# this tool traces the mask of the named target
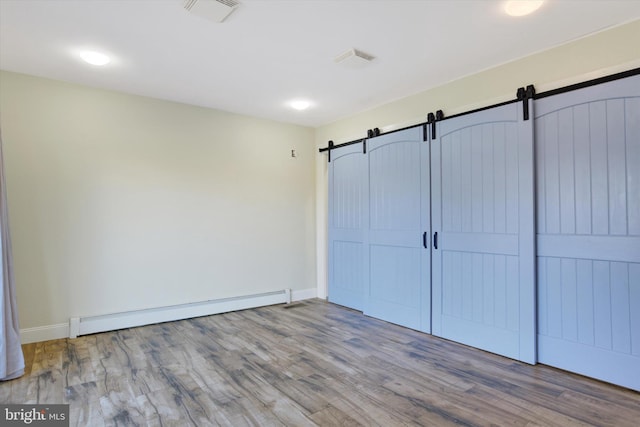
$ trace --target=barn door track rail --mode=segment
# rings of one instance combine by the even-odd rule
[[[529,85],[517,89],[516,95],[516,99],[503,102],[445,117],[442,110],[427,115],[427,121],[388,132],[381,132],[379,128],[369,129],[367,132],[367,137],[335,145],[333,141],[329,141],[328,146],[319,149],[319,153],[328,152],[328,162],[332,160],[330,154],[331,150],[341,147],[363,142],[363,153],[366,153],[366,140],[375,137],[419,126],[423,126],[425,131],[424,134],[425,142],[428,137],[427,131],[430,131],[431,139],[436,138],[436,121],[449,119],[509,104],[515,102],[522,102],[523,106],[523,119],[528,121],[530,117],[529,104],[530,99],[539,99],[600,84],[640,74],[640,67],[606,76],[538,93],[536,93],[534,85]]]
[[[363,142],[363,154],[367,153],[367,140],[380,136],[402,131],[408,129],[423,126],[424,130],[424,140],[427,141],[429,137],[428,131],[430,134],[430,139],[436,139],[436,123],[439,121],[470,114],[480,111],[497,107],[516,102],[523,102],[523,115],[527,121],[529,116],[528,105],[528,100],[534,98],[535,94],[535,90],[533,85],[529,85],[525,88],[518,88],[515,99],[496,104],[491,105],[445,117],[443,110],[437,110],[435,113],[431,112],[427,114],[427,121],[382,133],[379,128],[367,129],[367,137],[357,139],[336,145],[333,140],[328,141],[328,146],[319,149],[319,153],[327,152],[328,162],[331,162],[331,151],[338,148]]]

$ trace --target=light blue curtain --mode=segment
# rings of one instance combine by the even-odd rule
[[[0,380],[10,380],[23,375],[25,364],[20,340],[14,276],[11,249],[11,241],[9,233],[7,200],[2,141],[2,137],[0,132],[0,222],[1,240],[0,238],[2,271],[0,287]]]

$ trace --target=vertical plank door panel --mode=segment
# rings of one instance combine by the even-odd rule
[[[547,213],[556,209],[548,195],[549,189],[560,189],[561,235],[548,227],[539,227],[537,231],[538,299],[538,361],[640,391],[640,239],[640,75],[630,77],[539,99],[535,103],[535,121],[537,152],[537,203],[546,205]],[[550,121],[557,121],[558,135],[558,160],[546,154]],[[547,172],[557,164],[561,167],[558,177]],[[554,266],[560,264],[562,275],[553,274]],[[570,218],[575,214],[575,229]],[[559,321],[563,325],[560,331],[556,325]]]
[[[358,310],[363,310],[367,272],[367,261],[366,235],[368,227],[368,184],[366,156],[361,143],[333,149],[330,153],[332,159],[329,163],[328,218],[328,250],[329,260],[328,297],[329,301]]]
[[[368,139],[369,209],[371,213],[368,237],[368,261],[370,268],[368,287],[365,299],[364,314],[425,332],[431,332],[430,245],[429,238],[425,249],[423,239],[424,232],[430,237],[430,201],[429,142],[423,140],[423,127],[416,127]]]
[[[437,137],[431,143],[432,201],[432,229],[438,236],[438,248],[432,249],[432,331],[436,335],[530,363],[535,363],[534,217],[533,172],[533,120],[523,121],[521,103],[514,103],[438,122]]]

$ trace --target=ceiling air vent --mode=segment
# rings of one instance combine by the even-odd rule
[[[343,53],[335,58],[334,57],[334,62],[346,66],[350,68],[360,68],[366,65],[372,61],[375,57],[354,48],[352,48]]]
[[[233,0],[184,0],[183,3],[184,9],[196,15],[217,23],[221,23],[239,6],[240,2]]]

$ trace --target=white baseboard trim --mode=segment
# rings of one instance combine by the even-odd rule
[[[290,290],[283,290],[274,292],[199,302],[125,312],[96,316],[76,317],[70,318],[69,337],[76,338],[77,336],[140,326],[222,313],[284,303],[288,302]]]
[[[75,338],[81,335],[108,331],[197,317],[290,302],[316,298],[317,294],[316,288],[310,288],[299,290],[292,290],[288,289],[275,292],[185,304],[95,316],[77,317],[72,317],[68,324],[59,324],[30,328],[21,329],[21,340],[23,344],[63,338]]]
[[[298,301],[315,298],[317,297],[317,289],[315,288],[310,288],[306,289],[298,290],[293,290],[292,293],[292,301]]]
[[[23,329],[20,330],[21,343],[24,344],[46,341],[55,339],[66,338],[69,336],[69,325],[65,323],[61,324],[57,324]]]

